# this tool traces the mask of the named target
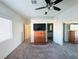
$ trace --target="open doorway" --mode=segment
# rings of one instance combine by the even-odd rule
[[[31,25],[29,24],[24,24],[24,42],[29,43],[31,42]]]
[[[78,24],[76,23],[72,23],[68,24],[64,23],[63,26],[63,37],[64,35],[63,40],[64,43],[68,43],[77,44],[78,42]]]
[[[52,43],[53,41],[53,24],[51,23],[47,23],[47,39],[48,43]]]

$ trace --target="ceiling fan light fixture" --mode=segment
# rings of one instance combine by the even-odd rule
[[[45,16],[47,13],[48,12],[45,12]]]

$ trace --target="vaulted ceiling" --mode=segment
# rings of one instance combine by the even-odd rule
[[[56,11],[53,9],[50,10],[47,15],[44,14],[47,9],[47,8],[39,10],[35,10],[35,8],[41,7],[46,5],[45,0],[36,0],[37,2],[37,4],[32,4],[31,0],[0,0],[0,2],[3,2],[4,3],[12,9],[18,13],[25,17],[27,16],[35,18],[33,17],[45,17],[52,18],[58,14],[62,13],[63,12],[64,12],[72,7],[79,2],[76,0],[64,0],[56,5],[57,7],[61,8],[61,11]],[[53,1],[55,0],[51,0]]]

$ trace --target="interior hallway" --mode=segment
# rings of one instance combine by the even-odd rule
[[[65,44],[62,46],[59,45],[53,42],[52,44],[43,45],[39,45],[29,44],[23,43],[14,50],[10,55],[5,58],[6,59],[78,59],[77,55],[79,54],[77,54],[78,50],[77,51],[78,47],[77,44]]]

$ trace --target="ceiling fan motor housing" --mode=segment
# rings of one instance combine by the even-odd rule
[[[61,9],[55,6],[57,4],[62,1],[64,0],[56,0],[52,2],[51,0],[45,0],[45,1],[47,5],[39,8],[34,9],[36,10],[40,10],[41,9],[48,8],[49,11],[53,5],[53,9],[57,11],[60,11]],[[48,12],[45,12],[45,16],[47,13]]]

